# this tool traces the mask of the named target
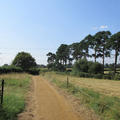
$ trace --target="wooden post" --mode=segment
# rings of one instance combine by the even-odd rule
[[[2,85],[1,98],[1,104],[3,104],[3,100],[4,90],[4,80],[2,80]]]
[[[69,86],[69,80],[67,75],[67,89]]]

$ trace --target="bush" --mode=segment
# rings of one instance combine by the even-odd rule
[[[95,62],[88,62],[88,69],[89,67],[88,71],[89,73],[96,74],[102,74],[103,72],[103,65],[97,62],[93,63]]]
[[[35,75],[39,75],[40,69],[36,68],[31,68],[26,71],[27,72],[30,74]]]
[[[82,75],[83,73],[80,72],[84,72],[84,74],[86,73],[95,74],[102,74],[103,72],[103,65],[97,62],[88,61],[85,59],[83,59],[78,61],[74,64],[73,69],[73,73],[77,75],[79,74],[82,74],[80,76],[85,76],[83,75]],[[89,74],[86,74],[87,75]]]
[[[94,74],[94,78],[101,79],[103,78],[103,74]]]
[[[120,80],[120,74],[116,74],[114,77],[114,80]]]
[[[23,72],[23,69],[19,67],[13,66],[2,66],[4,67],[0,67],[0,74],[5,74],[3,73],[7,74],[5,73],[18,72]]]
[[[80,60],[76,62],[75,63],[73,67],[73,71],[76,72],[88,72],[88,61],[85,59],[81,59],[83,60]]]
[[[103,79],[107,79],[111,80],[112,79],[110,75],[108,74],[106,75],[105,76],[104,74]]]
[[[55,63],[51,63],[47,65],[47,68],[50,70],[54,70],[55,68]]]
[[[108,75],[109,75],[109,77],[113,80],[115,75],[113,71],[112,73],[111,70]]]
[[[55,69],[53,70],[63,72],[66,70],[65,66],[60,63],[56,62],[55,65]]]
[[[52,63],[47,65],[48,69],[50,70],[63,72],[66,70],[65,66],[58,62],[54,63]]]

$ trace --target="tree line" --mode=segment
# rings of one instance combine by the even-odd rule
[[[48,68],[49,68],[56,64],[60,64],[64,66],[71,65],[72,63],[72,61],[77,61],[83,59],[94,58],[94,62],[96,62],[98,58],[102,58],[102,63],[104,67],[105,63],[105,57],[109,57],[111,56],[111,52],[114,51],[115,55],[114,62],[114,73],[116,73],[116,68],[118,57],[120,53],[120,32],[114,33],[116,34],[111,34],[111,32],[109,31],[100,31],[93,35],[90,35],[92,34],[87,35],[84,39],[79,42],[73,43],[69,45],[65,44],[61,44],[58,48],[56,52],[56,53],[49,52],[47,55],[48,57],[47,61],[48,63]]]

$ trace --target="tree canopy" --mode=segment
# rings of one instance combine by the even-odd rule
[[[48,63],[50,63],[50,61],[56,63],[62,63],[60,64],[67,66],[65,65],[73,62],[71,61],[77,61],[82,59],[86,59],[93,57],[95,61],[96,62],[97,62],[97,58],[101,58],[102,60],[103,67],[105,66],[105,57],[110,57],[111,51],[113,50],[115,51],[115,55],[114,70],[115,68],[114,72],[116,72],[117,59],[119,54],[120,54],[120,32],[117,33],[112,35],[110,31],[100,31],[93,35],[87,35],[84,39],[79,42],[75,42],[69,45],[63,44],[61,44],[58,48],[56,52],[56,54],[50,54],[50,51],[47,56],[48,56]],[[104,69],[103,68],[103,73],[104,73]]]
[[[31,55],[31,54],[24,52],[19,52],[16,56],[12,63],[14,65],[18,67],[20,67],[24,70],[28,70],[28,69],[36,66],[36,64],[35,60]]]

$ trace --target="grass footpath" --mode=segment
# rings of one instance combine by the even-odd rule
[[[67,89],[66,81],[60,80],[59,78],[55,77],[54,78],[51,74],[50,74],[47,75],[46,73],[45,78],[49,80],[55,84],[59,87],[63,89],[72,94],[78,98],[79,98],[80,102],[86,106],[86,107],[90,107],[89,108],[94,110],[96,114],[100,116],[101,120],[120,120],[120,98],[107,96],[88,88],[84,88],[79,86],[72,83],[69,83],[69,87]]]
[[[31,79],[30,75],[26,74],[7,74],[5,75],[0,75],[0,79],[4,79],[5,81],[4,96],[4,102],[2,106],[0,106],[0,120],[17,120],[17,114],[23,111],[25,106],[25,93],[28,91],[29,87],[30,79]]]

